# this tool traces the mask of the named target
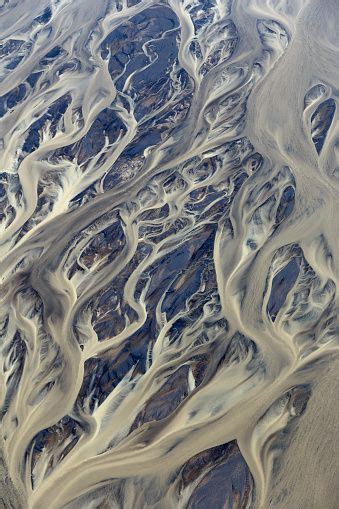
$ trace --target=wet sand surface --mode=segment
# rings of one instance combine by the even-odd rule
[[[171,509],[336,509],[338,501],[338,368],[339,200],[338,82],[339,12],[336,0],[140,0],[20,0],[0,0],[0,508],[22,509]]]

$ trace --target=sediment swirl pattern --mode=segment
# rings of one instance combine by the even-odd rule
[[[40,509],[79,508],[185,508],[336,509],[335,479],[338,405],[337,389],[339,245],[338,218],[339,163],[338,126],[338,9],[335,0],[102,0],[95,2],[84,0],[0,1],[0,227],[1,321],[0,392],[1,410],[0,487],[3,507]]]

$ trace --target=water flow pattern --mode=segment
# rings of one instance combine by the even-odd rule
[[[335,0],[60,0],[0,0],[0,245],[1,309],[0,398],[1,406],[0,475],[0,507],[19,509],[148,509],[249,509],[335,509],[339,495],[335,488],[335,445],[338,441],[338,327],[339,237],[338,226],[339,157],[338,130],[338,7]]]

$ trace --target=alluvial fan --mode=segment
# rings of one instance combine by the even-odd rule
[[[0,509],[53,509],[338,509],[339,434],[338,329],[339,240],[338,6],[335,0],[0,0],[0,458]]]

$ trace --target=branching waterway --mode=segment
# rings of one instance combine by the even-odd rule
[[[339,12],[336,0],[19,0],[0,0],[0,404],[0,507],[19,509],[147,509],[250,509],[335,509],[339,495],[334,476],[338,463],[338,324],[339,244],[338,39]]]

